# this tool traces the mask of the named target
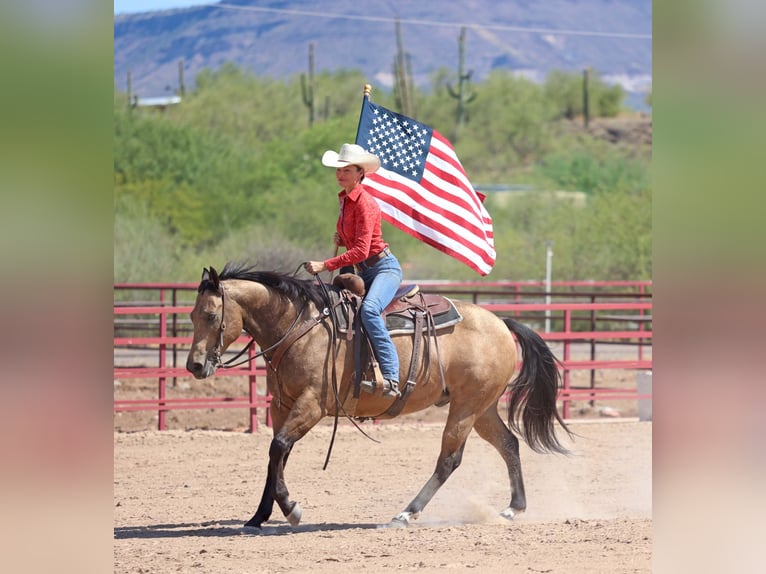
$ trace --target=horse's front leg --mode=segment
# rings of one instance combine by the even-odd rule
[[[271,516],[274,502],[274,475],[271,462],[269,462],[266,481],[260,502],[257,510],[254,515],[245,525],[247,527],[260,528],[263,522],[267,522]],[[291,449],[284,455],[282,462],[282,466],[283,470],[286,465]]]
[[[266,483],[261,501],[256,513],[246,526],[258,527],[270,517],[275,501],[285,517],[292,526],[298,525],[302,514],[302,510],[299,504],[290,500],[284,476],[284,469],[289,455],[295,443],[320,421],[323,415],[317,399],[311,392],[305,392],[295,403],[288,412],[278,413],[272,413],[275,423],[275,432],[269,448],[269,463]],[[276,420],[284,420],[277,426]]]
[[[284,477],[284,471],[286,460],[296,440],[280,433],[272,441],[269,453],[270,457],[269,474],[273,475],[272,490],[272,495],[273,499],[278,505],[283,514],[292,526],[298,526],[302,515],[302,510],[300,506],[297,502],[290,501],[289,494]]]

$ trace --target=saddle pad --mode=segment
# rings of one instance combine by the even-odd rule
[[[442,300],[438,306],[438,310],[433,310],[429,303],[434,323],[434,327],[437,331],[459,323],[463,318],[451,300],[441,296],[429,295],[429,302],[433,296]],[[408,334],[414,333],[415,329],[415,309],[407,309],[393,313],[386,314],[386,327],[391,335]],[[422,331],[428,330],[428,324],[424,321]],[[448,303],[445,307],[444,303]]]

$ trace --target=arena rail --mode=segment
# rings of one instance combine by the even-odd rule
[[[615,303],[501,304],[487,304],[482,306],[500,316],[510,316],[526,311],[559,312],[563,313],[563,331],[557,332],[540,333],[541,337],[548,342],[560,342],[564,350],[560,358],[563,386],[558,398],[562,403],[562,418],[570,418],[571,402],[575,400],[588,400],[593,404],[595,400],[608,400],[651,399],[650,395],[639,395],[636,390],[600,387],[596,388],[594,374],[597,369],[609,369],[652,370],[652,360],[643,358],[643,342],[652,339],[652,332],[645,329],[645,324],[651,320],[652,302],[620,302]],[[572,331],[573,314],[599,311],[636,311],[634,315],[605,315],[603,319],[614,321],[632,321],[636,323],[637,329],[613,331]],[[616,341],[636,341],[638,350],[638,357],[634,360],[596,360],[595,355],[595,345],[600,342]],[[573,387],[571,383],[571,371],[585,369],[592,371],[590,388]],[[590,343],[591,347],[591,358],[584,360],[572,360],[572,344],[577,341]],[[507,392],[503,399],[507,402]]]
[[[166,430],[166,414],[169,410],[215,408],[249,408],[249,427],[251,432],[258,431],[258,408],[264,409],[265,415],[265,425],[272,426],[269,409],[271,397],[257,393],[257,377],[266,375],[265,368],[256,366],[254,362],[255,350],[253,345],[248,348],[249,361],[245,367],[228,369],[224,372],[219,372],[216,376],[244,376],[248,378],[248,397],[235,397],[173,398],[167,396],[167,382],[169,378],[175,379],[192,376],[186,369],[168,365],[168,347],[172,347],[174,357],[178,346],[190,347],[192,336],[168,336],[168,319],[172,318],[175,328],[178,314],[188,315],[192,311],[192,306],[163,306],[114,307],[114,316],[129,315],[158,315],[159,337],[114,337],[115,352],[120,348],[136,348],[146,349],[156,345],[157,355],[157,367],[140,366],[124,367],[114,365],[114,380],[129,379],[158,379],[158,397],[150,399],[114,399],[114,412],[150,410],[158,412],[158,430]],[[250,340],[242,336],[234,345],[246,345]]]
[[[537,321],[546,316],[562,329],[539,334],[548,342],[561,345],[561,366],[563,386],[559,396],[562,417],[569,418],[573,401],[605,401],[651,399],[651,395],[639,394],[636,388],[609,388],[595,385],[595,373],[600,370],[652,370],[652,359],[644,357],[644,346],[651,346],[651,282],[557,282],[556,288],[589,288],[588,292],[547,293],[528,290],[540,288],[537,282],[456,283],[452,282],[420,282],[424,291],[464,296],[498,315]],[[168,380],[192,377],[184,368],[178,366],[178,352],[186,353],[191,342],[189,314],[193,306],[179,302],[179,293],[196,294],[196,284],[115,284],[115,291],[158,291],[160,296],[148,305],[115,301],[114,380],[149,379],[158,381],[157,398],[137,399],[114,399],[114,412],[153,411],[158,412],[158,430],[167,429],[166,413],[171,410],[233,408],[249,409],[250,432],[258,431],[258,409],[262,409],[265,425],[271,426],[270,407],[271,396],[257,393],[257,377],[266,377],[265,365],[256,365],[254,345],[248,349],[249,362],[242,367],[217,372],[215,376],[240,376],[248,378],[248,395],[236,397],[209,397],[189,398],[168,396]],[[634,345],[638,351],[635,359],[597,359],[597,345],[614,343]],[[117,355],[130,349],[144,351],[155,358],[155,366],[117,366]],[[590,370],[590,385],[585,387],[572,386],[571,373],[576,370]],[[588,298],[587,303],[569,301],[554,303],[522,302],[531,299],[536,302],[543,295],[564,298]],[[590,348],[590,358],[574,360],[572,353],[573,345],[586,343]],[[250,341],[243,336],[228,353],[235,354]],[[574,323],[589,322],[588,330],[573,329]],[[131,330],[140,333],[135,336],[117,336]],[[610,329],[599,329],[598,325],[606,322]],[[621,290],[596,292],[596,288]],[[606,298],[608,302],[598,302],[597,298]],[[492,302],[481,302],[488,296]],[[143,318],[125,320],[130,316]]]

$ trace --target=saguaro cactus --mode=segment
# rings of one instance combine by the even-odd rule
[[[313,42],[309,44],[309,64],[308,79],[305,74],[301,74],[301,79],[302,97],[304,105],[308,108],[309,114],[309,128],[313,125],[315,113],[314,100],[314,89],[315,85],[314,74],[314,44]]]
[[[401,113],[410,117],[416,117],[416,112],[413,91],[413,86],[411,66],[409,55],[404,52],[400,23],[398,17],[395,24],[397,51],[393,68],[395,80],[394,89],[394,93],[397,106]]]
[[[129,108],[133,108],[133,103],[132,80],[132,75],[131,71],[127,71],[127,92],[128,104]]]
[[[588,129],[590,117],[589,92],[589,80],[590,70],[587,66],[583,71],[583,115],[584,127]]]
[[[184,61],[182,58],[178,63],[179,87],[179,96],[183,97],[185,94],[184,68]]]
[[[458,82],[456,91],[451,84],[447,83],[448,92],[452,97],[457,99],[457,106],[454,139],[457,140],[460,132],[466,120],[467,114],[466,105],[471,102],[476,98],[476,93],[471,90],[469,85],[473,71],[464,72],[465,33],[465,27],[462,27],[460,32],[459,41],[459,49]]]

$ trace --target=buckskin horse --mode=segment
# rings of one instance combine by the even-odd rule
[[[259,270],[248,264],[228,262],[219,275],[214,268],[204,270],[191,316],[194,332],[186,367],[198,380],[211,376],[222,363],[221,354],[245,331],[257,343],[268,366],[267,384],[273,427],[266,481],[259,507],[245,526],[258,528],[270,518],[275,501],[291,526],[298,526],[302,515],[301,505],[290,499],[283,472],[292,447],[324,417],[341,415],[357,419],[373,418],[384,419],[421,410],[436,404],[450,404],[434,473],[407,507],[392,519],[391,526],[405,526],[420,513],[461,462],[465,443],[472,428],[498,451],[506,464],[511,488],[511,503],[500,514],[509,520],[526,509],[526,500],[516,431],[533,451],[567,453],[555,434],[556,421],[571,437],[571,433],[557,412],[556,399],[561,380],[554,355],[536,332],[514,320],[501,318],[475,304],[458,301],[450,302],[462,318],[445,329],[427,331],[425,338],[435,340],[416,349],[414,335],[392,335],[402,364],[401,381],[414,379],[400,398],[355,391],[356,369],[351,336],[339,336],[327,287],[314,279],[302,279],[293,274]],[[498,413],[498,401],[508,387],[508,427]],[[520,371],[514,379],[518,361],[517,342],[524,357]],[[408,367],[416,360],[421,365],[413,377]]]

